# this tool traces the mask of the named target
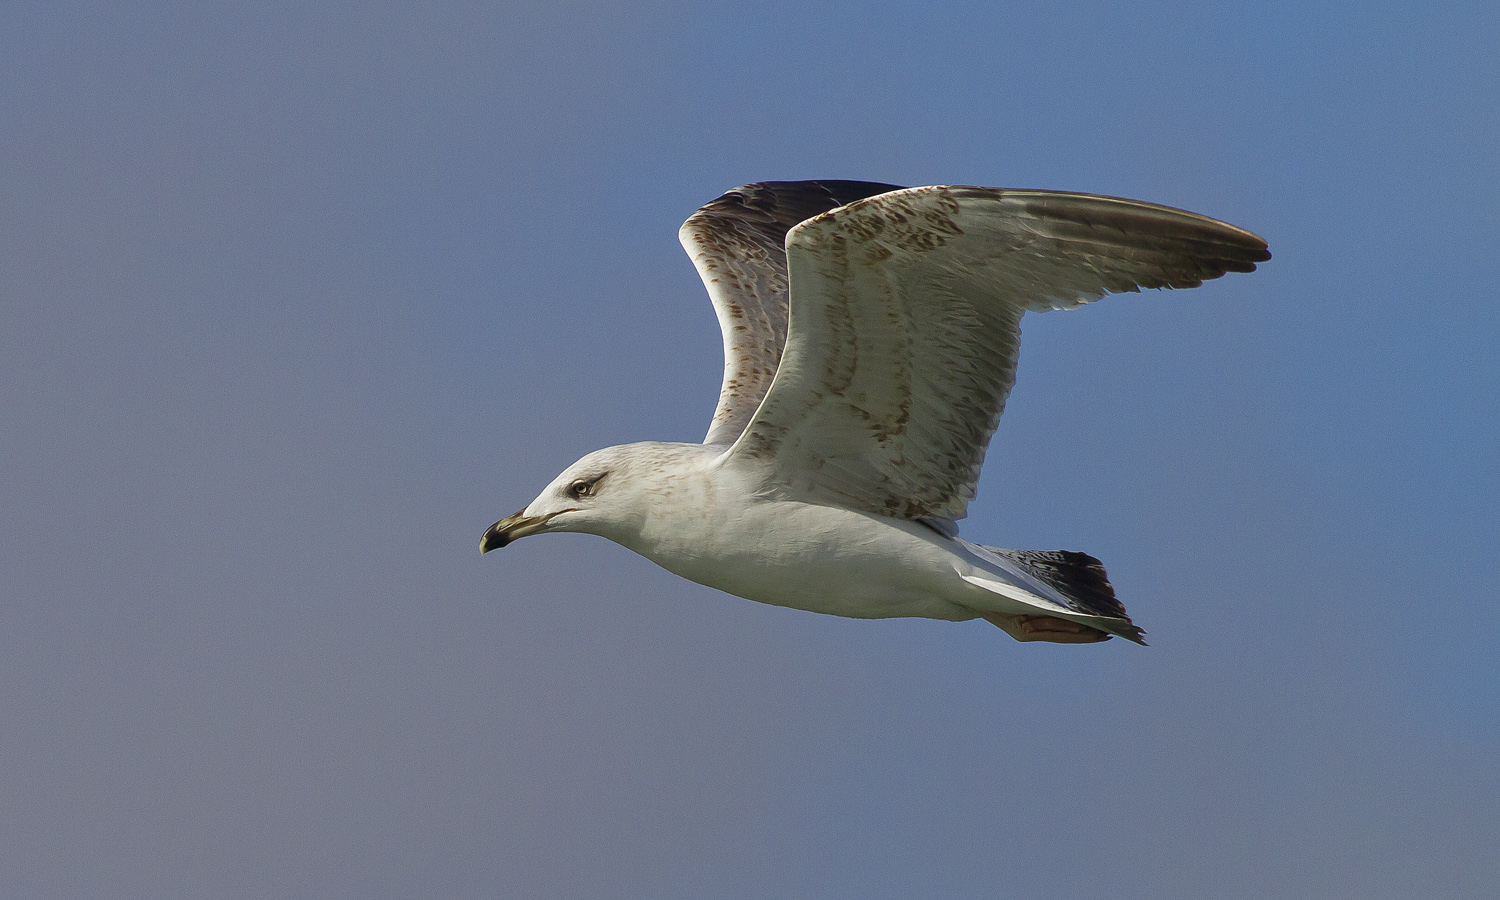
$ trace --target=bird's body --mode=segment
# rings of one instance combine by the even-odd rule
[[[915,521],[888,518],[827,505],[758,497],[755,487],[763,476],[713,446],[648,442],[611,448],[600,461],[618,471],[629,464],[631,503],[645,515],[619,518],[601,534],[683,578],[748,599],[773,605],[854,618],[920,617],[962,622],[989,614],[999,617],[1042,613],[1136,636],[1128,622],[1072,610],[1046,586],[988,550]]]
[[[754,477],[716,450],[700,445],[646,445],[630,448],[671,458],[676,465],[652,489],[651,513],[635,528],[610,535],[611,539],[687,579],[746,598],[770,604],[844,616],[866,618],[912,616],[959,620],[976,616],[946,597],[962,585],[947,562],[954,554],[939,544],[946,539],[924,526],[823,505],[759,498],[753,492]]]
[[[732,191],[690,217],[681,235],[713,298],[725,339],[726,369],[719,407],[704,444],[644,443],[605,448],[570,465],[529,507],[493,525],[480,545],[484,551],[540,531],[582,531],[605,536],[689,580],[759,602],[854,618],[987,619],[1020,640],[1091,642],[1117,635],[1141,641],[1097,561],[1081,553],[1002,550],[971,543],[956,535],[1013,378],[1023,312],[1072,307],[1111,292],[1149,287],[1188,287],[1269,258],[1263,241],[1248,232],[1180,210],[1090,195],[953,187],[903,189],[857,181],[752,184]]]

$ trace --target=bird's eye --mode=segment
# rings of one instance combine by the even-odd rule
[[[567,490],[568,495],[575,498],[580,499],[590,496],[593,492],[595,482],[579,479],[570,484]]]

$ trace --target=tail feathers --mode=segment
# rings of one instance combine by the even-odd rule
[[[1017,550],[985,547],[990,551],[1014,563],[1027,574],[1057,591],[1078,613],[1122,620],[1120,635],[1139,642],[1143,632],[1132,623],[1123,605],[1118,600],[1101,561],[1082,552]]]

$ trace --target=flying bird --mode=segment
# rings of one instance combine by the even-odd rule
[[[544,532],[585,532],[608,538],[692,581],[763,603],[855,618],[919,617],[957,621],[985,618],[1019,641],[1090,643],[1116,636],[1144,643],[1097,559],[1080,552],[1003,549],[970,542],[957,534],[1015,376],[1023,314],[1080,306],[1109,294],[1151,288],[1191,288],[1230,272],[1248,272],[1270,257],[1265,240],[1247,231],[1194,213],[1138,201],[1077,193],[961,186],[902,187],[857,181],[762,182],[736,188],[696,211],[679,234],[711,297],[723,335],[725,366],[720,398],[703,444],[644,442],[599,449],[568,467],[522,510],[495,523],[481,537],[481,553]]]

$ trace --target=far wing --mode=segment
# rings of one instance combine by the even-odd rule
[[[1022,313],[1071,307],[1117,292],[1154,288],[1189,288],[1232,271],[1248,272],[1270,257],[1264,240],[1251,233],[1193,213],[1130,200],[1059,192],[936,185],[888,193],[832,210],[792,228],[787,239],[791,299],[789,336],[774,383],[727,459],[760,467],[767,494],[846,507],[887,516],[947,523],[962,517],[974,493],[986,448],[1014,381]]]
[[[843,204],[900,188],[896,185],[851,181],[758,182],[736,188],[699,209],[680,229],[680,240],[699,272],[715,308],[723,336],[725,365],[721,396],[704,443],[730,445],[739,437],[765,394],[778,367],[787,332],[787,266],[784,246],[787,230],[807,219]]]

